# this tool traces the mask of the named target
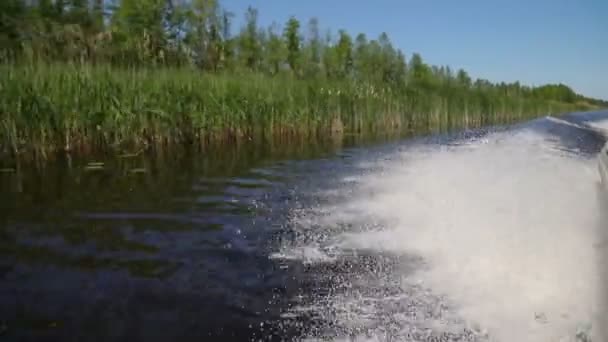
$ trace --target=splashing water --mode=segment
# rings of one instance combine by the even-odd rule
[[[366,162],[361,176],[347,178],[339,190],[326,190],[339,199],[308,210],[293,213],[293,227],[301,237],[283,245],[283,251],[304,250],[308,253],[289,253],[292,259],[302,254],[319,278],[331,279],[327,293],[315,296],[298,308],[313,311],[327,323],[325,329],[312,331],[308,337],[376,341],[402,340],[425,341],[599,341],[600,297],[600,210],[596,161],[564,150],[544,135],[531,129],[493,134],[455,146],[424,145],[410,146],[374,163]]]

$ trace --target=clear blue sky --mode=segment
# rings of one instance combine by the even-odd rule
[[[473,77],[485,78],[494,81],[520,81],[525,84],[532,85],[561,82],[569,85],[576,91],[585,95],[608,100],[608,0],[461,0],[417,0],[223,0],[222,5],[236,15],[233,31],[238,30],[243,21],[244,10],[250,5],[259,10],[260,24],[266,26],[274,22],[282,24],[293,14],[305,24],[311,17],[317,17],[323,30],[330,29],[334,32],[342,28],[354,35],[360,32],[366,33],[369,37],[376,37],[383,31],[387,32],[394,45],[403,50],[409,59],[412,52],[419,52],[428,63],[438,65],[450,65],[453,69],[464,68]]]

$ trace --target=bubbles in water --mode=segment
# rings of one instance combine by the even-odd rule
[[[599,273],[597,241],[600,222],[597,195],[598,174],[595,161],[561,151],[545,136],[526,129],[520,131],[499,133],[459,146],[412,146],[394,154],[390,160],[378,160],[369,173],[346,178],[342,190],[350,194],[336,202],[293,215],[294,230],[307,237],[285,245],[282,252],[291,251],[286,257],[335,265],[311,268],[307,271],[329,287],[324,295],[312,294],[306,304],[326,323],[323,328],[310,333],[311,337],[373,341],[405,340],[424,341],[586,341],[598,330],[593,320],[599,316]]]

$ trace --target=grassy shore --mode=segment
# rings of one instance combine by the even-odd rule
[[[299,79],[289,74],[270,76],[253,72],[202,73],[194,69],[122,69],[105,66],[79,66],[64,64],[42,64],[32,66],[0,65],[0,150],[6,155],[36,155],[46,159],[55,152],[85,153],[102,150],[130,152],[152,147],[161,147],[176,144],[191,144],[228,143],[239,140],[289,138],[295,136],[315,138],[321,136],[393,130],[423,132],[512,122],[549,114],[583,109],[585,104],[573,104],[488,93],[480,89],[444,88],[430,92],[411,86],[397,89],[348,80]]]

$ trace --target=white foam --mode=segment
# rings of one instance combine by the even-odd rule
[[[548,116],[544,118],[548,119],[546,120],[552,121],[556,123],[567,125],[572,127],[584,129],[588,129],[589,127],[562,119],[557,117]]]
[[[608,136],[608,119],[604,120],[599,120],[594,122],[590,122],[589,125],[590,126],[596,129],[605,135]]]
[[[420,255],[427,264],[414,274],[403,272],[403,286],[414,283],[430,290],[435,296],[444,295],[467,322],[487,330],[492,339],[498,341],[573,341],[578,330],[589,328],[599,314],[599,273],[597,240],[600,224],[597,191],[598,176],[595,161],[559,152],[542,135],[526,130],[520,132],[494,134],[483,141],[451,148],[427,146],[409,149],[390,161],[383,161],[381,174],[373,173],[359,179],[351,200],[331,209],[337,223],[346,218],[352,222],[357,222],[352,213],[356,213],[367,221],[372,217],[386,226],[384,230],[346,233],[333,240],[336,248]],[[334,305],[339,305],[347,299],[343,296],[334,298]],[[323,224],[332,223],[331,216],[324,215]]]
[[[317,246],[301,246],[299,247],[295,247],[283,250],[283,251],[271,254],[270,257],[272,259],[289,260],[298,260],[303,262],[307,264],[323,262],[331,262],[335,260],[334,258],[323,251]]]

